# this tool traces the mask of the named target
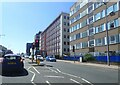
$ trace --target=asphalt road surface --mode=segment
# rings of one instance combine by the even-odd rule
[[[102,68],[103,67],[88,66],[77,64],[68,63],[60,61],[54,62],[46,62],[45,60],[45,65],[43,66],[39,66],[35,63],[31,63],[31,60],[27,59],[25,59],[24,64],[25,64],[25,68],[23,72],[21,73],[14,73],[16,72],[11,73],[7,73],[3,75],[0,76],[0,80],[2,84],[3,85],[55,85],[59,84],[64,85],[64,84],[73,85],[119,85],[118,83],[119,79],[118,75],[119,75],[118,69]]]

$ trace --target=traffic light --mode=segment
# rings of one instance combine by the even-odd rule
[[[37,38],[35,41],[35,47],[39,47],[39,40]]]
[[[73,52],[75,52],[75,46],[73,46]]]

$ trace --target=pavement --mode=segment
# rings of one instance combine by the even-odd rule
[[[106,64],[99,64],[86,62],[81,62],[77,61],[73,62],[75,61],[63,60],[56,60],[59,61],[69,63],[80,65],[95,66],[98,67],[108,68],[113,69],[117,69],[118,71],[119,67],[120,66],[115,65],[111,65],[109,66]]]

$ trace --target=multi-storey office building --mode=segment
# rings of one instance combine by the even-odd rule
[[[74,45],[75,47],[75,54],[78,55],[84,54],[90,52],[88,53],[93,53],[95,56],[100,55],[106,55],[107,49],[107,38],[108,37],[108,38],[109,44],[108,42],[110,53],[112,54],[116,54],[120,52],[120,1],[118,2],[105,2],[107,3],[101,2],[89,2],[89,0],[82,0],[82,2],[76,2],[70,9],[70,45],[71,55],[73,55],[72,49]],[[108,32],[108,35],[109,36],[107,36],[107,32]],[[107,30],[105,29],[108,29],[108,31]]]
[[[42,46],[42,49],[46,51],[47,51],[47,55],[59,55],[61,56],[65,54],[69,54],[69,14],[62,12],[52,23],[48,26],[42,34],[41,42]]]

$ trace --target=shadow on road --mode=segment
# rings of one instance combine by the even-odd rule
[[[17,72],[5,72],[3,73],[2,71],[2,76],[11,77],[12,77],[25,76],[29,75],[28,74],[28,71],[25,69],[21,70],[23,71]]]
[[[30,64],[36,64],[36,62],[27,62]]]

